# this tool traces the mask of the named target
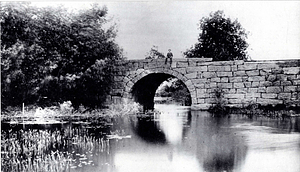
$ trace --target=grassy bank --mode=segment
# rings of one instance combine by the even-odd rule
[[[101,109],[87,109],[82,106],[79,109],[75,110],[72,106],[70,102],[65,102],[57,106],[47,107],[43,108],[35,106],[25,106],[24,110],[21,108],[13,107],[9,107],[5,109],[5,110],[1,112],[1,121],[10,121],[13,123],[27,122],[36,123],[40,122],[41,123],[46,122],[51,123],[55,123],[55,119],[67,119],[69,118],[76,119],[101,118],[106,117],[110,118],[111,117],[124,116],[138,112],[142,109],[139,104],[131,102],[126,102],[122,104],[110,104],[107,108]]]

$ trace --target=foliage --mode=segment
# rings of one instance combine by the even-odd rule
[[[46,106],[50,105],[54,102],[62,102],[73,98],[74,104],[84,104],[88,106],[86,98],[91,98],[91,93],[80,92],[85,96],[82,103],[78,97],[78,95],[74,95],[80,86],[83,90],[88,91],[92,88],[91,84],[97,83],[97,88],[103,88],[94,90],[95,95],[92,99],[93,101],[101,99],[100,103],[103,103],[103,98],[108,91],[111,80],[107,77],[111,71],[107,65],[111,66],[117,60],[123,60],[122,51],[115,42],[116,30],[114,25],[107,27],[110,21],[106,19],[107,11],[107,7],[101,7],[97,4],[92,5],[90,9],[83,10],[76,12],[71,12],[63,7],[56,8],[50,7],[42,8],[31,6],[29,2],[7,2],[1,4],[0,14],[1,18],[1,88],[2,107],[21,105],[21,103],[30,104],[38,103]],[[99,61],[102,61],[99,69],[94,69],[99,66]],[[94,79],[93,83],[89,81]]]
[[[146,59],[156,59],[165,58],[164,54],[158,51],[158,46],[153,45],[153,46],[147,54],[146,57]]]
[[[180,102],[182,104],[187,105],[191,105],[191,99],[190,94],[188,90],[185,85],[181,81],[177,79],[172,78],[167,82],[171,83],[170,85],[166,84],[158,93],[157,96],[166,97],[172,97],[176,102]]]
[[[237,19],[233,21],[229,18],[225,18],[223,11],[215,11],[217,12],[211,13],[209,17],[203,17],[200,21],[199,28],[201,31],[198,38],[198,42],[192,47],[184,53],[185,56],[191,58],[200,57],[211,58],[215,61],[240,60],[247,60],[247,54],[246,50],[248,46],[247,41],[246,43],[247,34],[245,30],[237,20]]]
[[[220,117],[228,115],[229,111],[228,107],[226,106],[227,104],[225,100],[224,99],[224,92],[222,88],[219,87],[214,90],[214,101],[213,105],[209,107],[209,112],[210,112],[214,115],[212,116]]]

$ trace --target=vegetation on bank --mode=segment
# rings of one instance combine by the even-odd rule
[[[115,42],[117,30],[114,23],[111,23],[107,16],[108,11],[106,7],[102,7],[97,4],[92,5],[89,9],[82,10],[74,12],[62,7],[57,8],[49,7],[36,7],[31,5],[30,2],[3,2],[0,7],[1,39],[1,111],[10,106],[17,107],[21,107],[23,102],[27,105],[34,105],[42,107],[48,107],[53,105],[57,105],[65,101],[71,101],[74,108],[78,109],[80,105],[92,108],[101,108],[104,104],[106,97],[110,90],[112,83],[112,75],[115,61],[123,59],[122,50]]]

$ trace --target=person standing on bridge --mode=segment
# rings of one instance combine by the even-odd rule
[[[171,51],[171,49],[167,50],[169,51],[167,54],[165,61],[165,63],[166,65],[169,58],[170,60],[170,64],[171,66],[172,62],[173,55]]]

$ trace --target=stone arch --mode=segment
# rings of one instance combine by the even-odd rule
[[[159,77],[159,85],[155,85],[155,90],[156,90],[158,86],[169,77],[173,77],[179,79],[187,88],[190,94],[191,98],[191,105],[196,104],[197,102],[196,93],[196,89],[192,81],[178,71],[162,67],[158,67],[160,68],[144,69],[137,69],[136,71],[132,71],[127,74],[124,78],[123,81],[125,88],[124,86],[123,94],[123,98],[128,99],[134,99],[133,90],[135,85],[144,78],[148,76],[149,77],[151,77],[152,81],[154,77],[155,79],[155,76]]]

